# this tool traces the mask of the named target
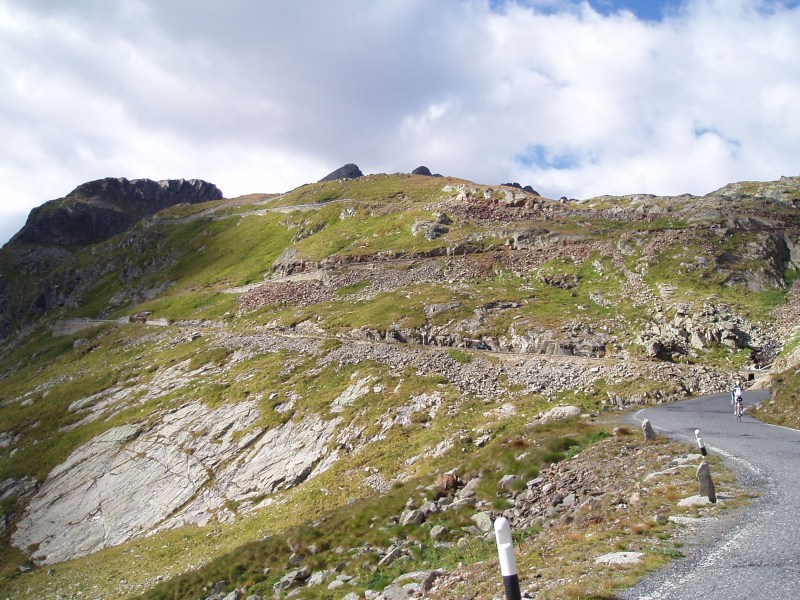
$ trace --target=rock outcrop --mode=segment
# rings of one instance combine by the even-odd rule
[[[12,538],[14,544],[21,548],[37,547],[33,560],[36,564],[51,564],[86,554],[167,528],[190,524],[204,525],[213,519],[224,520],[234,516],[226,506],[231,503],[247,503],[277,490],[292,487],[326,468],[318,464],[325,456],[338,420],[322,421],[316,415],[265,431],[254,426],[261,414],[254,401],[227,405],[213,411],[195,401],[171,412],[153,428],[130,424],[110,430],[80,447],[52,472],[28,506]]]
[[[67,246],[90,244],[105,240],[128,229],[140,219],[170,206],[183,203],[190,204],[221,199],[223,193],[213,184],[197,179],[187,180],[183,179],[155,181],[147,179],[106,178],[82,184],[63,198],[50,201],[32,210],[24,227],[12,238],[11,242],[54,244]]]
[[[363,176],[363,174],[357,165],[352,163],[348,163],[330,173],[318,181],[321,182],[331,181],[339,179],[355,179]]]
[[[517,182],[508,182],[500,185],[504,186],[516,188],[537,196],[541,195],[531,186],[527,185],[523,186]]]
[[[661,307],[656,307],[653,312],[653,321],[638,336],[636,342],[643,347],[649,357],[671,360],[689,356],[695,356],[711,350],[716,346],[722,346],[735,350],[747,348],[758,353],[766,342],[753,324],[745,322],[735,316],[727,307],[708,303],[698,309],[689,304],[680,303],[675,305],[673,317],[669,318]]]

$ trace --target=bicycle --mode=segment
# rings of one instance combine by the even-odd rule
[[[741,420],[743,413],[743,403],[741,398],[738,398],[735,403],[735,408],[734,413],[738,422],[741,422]]]

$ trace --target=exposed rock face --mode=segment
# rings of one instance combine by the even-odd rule
[[[531,186],[527,185],[523,186],[517,182],[508,182],[500,185],[516,188],[537,196],[541,195]]]
[[[29,505],[12,538],[13,544],[24,549],[35,543],[39,547],[32,559],[38,564],[51,564],[86,554],[163,529],[189,524],[206,524],[213,518],[224,520],[232,515],[225,506],[228,501],[246,503],[250,499],[296,485],[325,468],[324,458],[338,420],[324,421],[315,416],[267,430],[252,427],[261,415],[255,402],[242,402],[211,410],[199,403],[190,403],[172,412],[153,428],[127,425],[110,430],[84,445],[53,471]]]
[[[107,239],[128,229],[141,218],[173,205],[183,203],[196,203],[221,199],[223,193],[214,185],[198,179],[186,180],[182,179],[156,181],[145,179],[106,178],[82,184],[63,198],[50,201],[32,210],[24,227],[12,238],[12,242],[69,245],[91,244]]]
[[[318,181],[321,182],[330,181],[340,179],[355,179],[363,176],[363,174],[357,165],[352,163],[348,163],[332,172]]]
[[[412,171],[412,174],[427,176],[432,176],[432,174],[428,167],[424,166],[419,166]]]
[[[445,234],[449,231],[448,225],[452,223],[451,219],[444,213],[438,213],[434,221],[419,221],[414,224],[411,231],[413,236],[423,233],[424,237],[431,241]]]
[[[714,345],[726,346],[732,349],[750,348],[758,351],[765,343],[751,325],[743,322],[730,313],[727,307],[707,304],[699,310],[687,304],[677,304],[673,318],[669,319],[658,306],[653,313],[653,322],[637,338],[637,343],[644,347],[649,356],[668,360],[693,355],[710,350]]]
[[[128,284],[143,273],[141,266],[115,264],[101,260],[87,264],[77,265],[72,258],[84,245],[97,243],[129,230],[129,238],[119,241],[118,247],[136,246],[141,254],[150,248],[150,236],[130,230],[140,220],[174,204],[203,202],[222,198],[222,192],[214,185],[200,180],[173,180],[155,181],[144,179],[107,178],[82,184],[65,197],[48,202],[32,210],[25,225],[3,248],[5,260],[0,272],[0,340],[6,338],[14,327],[39,317],[58,307],[77,307],[104,276],[111,272],[118,272],[124,285],[117,297],[138,302],[163,292],[165,288],[146,290],[136,290]],[[175,261],[173,252],[156,253],[148,266],[150,273],[163,268]],[[23,286],[11,285],[17,273],[37,276],[36,284]]]

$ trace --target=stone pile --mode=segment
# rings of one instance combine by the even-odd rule
[[[326,288],[320,281],[300,281],[296,282],[274,282],[266,283],[242,295],[239,300],[240,311],[251,311],[266,306],[289,306],[304,307],[328,300],[333,297],[336,289]]]
[[[241,311],[251,311],[267,305],[285,305],[306,306],[314,303],[333,299],[340,288],[366,282],[365,288],[341,298],[364,300],[373,298],[381,293],[394,291],[405,286],[423,283],[461,282],[473,280],[487,275],[487,267],[478,261],[453,260],[444,264],[437,260],[411,259],[392,260],[385,258],[374,257],[367,263],[358,257],[340,258],[334,261],[317,263],[296,262],[282,263],[280,278],[266,282],[242,294],[239,301]]]
[[[341,366],[370,361],[386,365],[394,372],[400,372],[412,365],[417,372],[444,376],[462,392],[486,398],[495,398],[502,394],[509,394],[509,387],[518,386],[520,394],[539,393],[549,397],[565,390],[591,392],[597,379],[620,382],[636,379],[650,382],[655,391],[621,396],[610,391],[607,404],[612,407],[666,402],[685,398],[690,395],[719,393],[729,388],[730,374],[727,370],[683,364],[634,361],[599,361],[566,357],[511,356],[499,362],[483,358],[480,353],[473,354],[470,363],[458,363],[443,350],[432,348],[423,352],[412,346],[401,344],[364,342],[345,344],[320,355],[319,340],[276,331],[245,335],[216,329],[213,333],[216,344],[242,349],[247,354],[262,353],[283,349],[304,354],[319,354],[318,364],[321,369],[332,364]]]

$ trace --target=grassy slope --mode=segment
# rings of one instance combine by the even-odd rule
[[[330,332],[361,326],[385,329],[398,321],[412,327],[424,323],[423,304],[456,302],[459,306],[436,317],[442,323],[471,315],[476,308],[493,301],[520,302],[519,308],[503,312],[484,326],[486,335],[502,333],[514,321],[555,328],[575,320],[603,325],[620,335],[647,317],[642,308],[631,305],[621,291],[622,275],[609,256],[594,252],[587,258],[554,258],[522,276],[495,264],[492,276],[468,286],[443,284],[412,286],[354,302],[349,296],[359,291],[358,284],[325,304],[304,308],[268,307],[236,317],[236,296],[224,293],[225,288],[261,281],[281,254],[290,248],[301,258],[318,260],[335,255],[359,256],[384,252],[421,252],[478,238],[487,241],[498,239],[498,229],[466,221],[453,223],[448,234],[431,242],[410,233],[414,222],[433,219],[437,204],[452,194],[441,192],[446,180],[398,175],[310,185],[273,199],[255,198],[231,206],[225,202],[174,209],[140,233],[148,239],[144,248],[126,247],[113,239],[75,258],[79,265],[102,259],[110,265],[139,265],[144,273],[137,284],[147,289],[169,284],[154,300],[111,308],[112,317],[143,309],[170,320],[223,319],[233,328],[247,328],[277,319],[291,324],[322,315],[321,325]],[[99,432],[127,421],[153,418],[186,398],[199,397],[211,404],[241,400],[268,385],[282,393],[295,391],[316,399],[302,411],[319,410],[344,389],[355,370],[397,391],[387,399],[389,406],[422,391],[443,390],[465,429],[480,429],[481,402],[458,397],[446,382],[403,373],[403,386],[397,387],[397,374],[368,363],[339,372],[323,370],[311,379],[304,374],[314,361],[305,356],[265,353],[252,357],[212,383],[199,383],[69,431],[61,430],[83,416],[66,410],[70,403],[118,385],[147,384],[158,370],[188,359],[197,365],[227,360],[203,338],[176,345],[136,326],[106,328],[65,338],[49,338],[43,330],[3,358],[4,369],[12,369],[0,383],[4,399],[22,400],[6,404],[0,412],[0,431],[19,433],[18,452],[0,451],[0,479],[29,475],[41,480],[66,455]],[[302,524],[318,515],[317,498],[323,488],[336,490],[326,506],[341,506],[364,493],[360,473],[366,464],[391,477],[403,470],[403,460],[447,435],[448,422],[421,422],[372,447],[353,462],[343,461],[311,484],[280,495],[299,510],[288,512],[282,504],[232,525],[217,525],[210,531],[191,528],[168,532],[59,566],[56,579],[47,580],[40,571],[6,585],[87,585],[92,582],[107,590],[117,589],[119,578],[144,586],[153,573],[171,575],[228,551],[253,555],[244,561],[247,574],[268,546],[235,550],[237,546]],[[715,271],[683,267],[714,239],[699,237],[695,246],[671,248],[647,258],[641,248],[625,258],[629,268],[646,265],[645,280],[653,290],[663,283],[677,285],[677,297],[703,302],[711,294],[749,317],[762,319],[786,297],[778,292],[735,293]],[[682,222],[672,219],[629,224],[595,218],[588,225],[556,220],[546,225],[553,231],[580,233],[604,241],[655,229],[679,227]],[[96,316],[121,288],[117,271],[111,270],[77,310],[62,309],[57,316]],[[417,463],[415,476],[462,465],[463,454]],[[404,502],[410,491],[404,489],[368,507],[386,516],[398,510],[391,502]],[[11,578],[22,556],[3,543],[2,574]],[[296,206],[325,202],[319,209],[247,214],[247,208]],[[574,275],[578,286],[569,291],[543,282],[548,274]],[[374,403],[357,416],[368,425],[388,407]],[[278,414],[266,403],[263,426],[273,426],[292,415]],[[521,402],[521,414],[536,414],[543,401],[535,396]],[[600,293],[614,301],[613,309],[590,301],[590,293]],[[519,435],[525,419],[505,424],[509,435]],[[361,519],[364,512],[347,509],[337,519]],[[539,464],[518,465],[510,461],[503,471],[538,468]],[[166,255],[173,257],[161,268],[150,268]],[[217,577],[220,567],[202,574],[202,579]],[[12,514],[21,508],[7,502],[4,511]],[[278,553],[271,577],[275,578],[282,554]],[[209,210],[228,216],[212,220]],[[796,407],[789,392],[780,395]],[[497,452],[503,441],[484,452]],[[259,372],[258,380],[241,376]]]
[[[800,429],[800,374],[797,367],[793,366],[789,369],[773,375],[770,399],[756,407],[753,413],[756,417],[766,422],[793,428]]]

